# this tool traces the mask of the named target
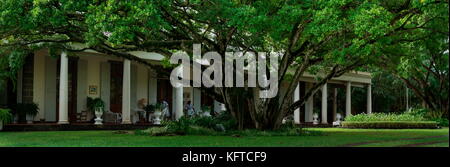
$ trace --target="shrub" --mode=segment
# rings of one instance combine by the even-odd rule
[[[0,122],[6,123],[10,123],[10,122],[12,119],[12,114],[11,114],[9,109],[1,109],[0,107]]]
[[[212,129],[199,126],[190,126],[186,129],[188,130],[184,133],[187,135],[217,135],[218,133]]]
[[[166,127],[151,127],[153,128],[149,128],[144,130],[138,130],[137,129],[136,134],[141,135],[159,136],[162,136],[171,134]]]
[[[263,131],[255,129],[250,129],[239,131],[235,131],[225,133],[228,135],[235,136],[318,136],[322,135],[322,133],[317,131],[306,130],[302,128],[297,128],[287,128],[276,130],[267,131]]]
[[[347,122],[367,122],[382,121],[386,122],[387,121],[421,121],[425,120],[422,116],[418,115],[414,115],[406,113],[400,114],[379,113],[377,113],[367,114],[363,113],[363,114],[354,115],[346,117],[345,120]]]
[[[215,117],[214,116],[214,120],[216,120],[215,124],[222,124],[225,128],[227,130],[233,130],[237,129],[237,122],[234,118],[229,111],[225,111],[220,113]]]
[[[297,127],[297,126],[294,121],[295,120],[289,120],[291,119],[287,120],[286,121],[285,123],[281,125],[281,129],[293,129]]]
[[[193,117],[195,118],[191,118],[193,126],[194,125],[195,125],[208,128],[214,128],[218,121],[211,117]]]
[[[426,120],[429,121],[433,121],[437,122],[439,126],[443,126],[448,127],[448,118],[444,118],[444,112],[442,111],[434,111],[422,108],[414,108],[416,109],[411,109],[407,112],[406,113],[417,116],[421,116],[422,117]]]
[[[182,117],[175,121],[167,122],[166,125],[167,129],[171,132],[179,134],[184,134],[188,130],[189,126],[193,125],[194,121],[193,120],[186,117]]]
[[[184,116],[179,119],[180,120],[169,122],[165,122],[161,123],[165,126],[168,126],[168,129],[172,131],[179,132],[185,132],[189,126],[198,126],[206,128],[213,129],[220,131],[222,131],[223,130],[216,128],[218,127],[217,125],[221,124],[227,131],[230,130],[236,129],[237,125],[236,122],[230,113],[224,112],[214,117],[200,117],[202,116],[194,117],[189,117],[191,118]]]
[[[435,119],[431,119],[429,120],[437,122],[438,125],[442,127],[448,127],[449,125],[449,120],[446,118],[433,118]]]
[[[346,128],[352,128],[373,129],[410,129],[408,128],[415,129],[431,129],[438,128],[437,123],[433,121],[380,121],[362,122],[358,122],[356,121],[352,122],[344,121],[343,123],[342,121],[342,126]]]
[[[14,114],[17,114],[19,118],[19,122],[26,122],[26,115],[30,115],[35,116],[38,114],[39,110],[39,108],[37,104],[35,103],[19,103],[15,105],[13,109],[15,111]]]

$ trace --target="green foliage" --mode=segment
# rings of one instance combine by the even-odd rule
[[[171,132],[178,134],[184,134],[189,131],[190,126],[193,126],[194,124],[194,120],[189,118],[185,116],[182,117],[175,121],[165,122],[167,129]]]
[[[342,126],[346,128],[360,128],[367,129],[365,128],[372,129],[411,129],[422,128],[431,129],[438,128],[437,123],[438,122],[430,121],[372,121],[368,122],[348,121],[344,121],[343,123],[342,121]]]
[[[204,112],[211,112],[211,106],[209,106],[203,105],[205,106],[201,106],[201,111]]]
[[[293,122],[285,124],[283,127],[278,130],[264,131],[256,130],[256,129],[240,131],[236,129],[236,124],[232,117],[231,117],[229,113],[223,112],[221,114],[215,117],[194,117],[190,118],[186,117],[182,117],[176,121],[163,121],[162,124],[163,127],[159,127],[151,131],[152,128],[137,132],[140,134],[150,135],[154,136],[165,135],[220,135],[243,136],[291,136],[314,135],[320,135],[320,133],[313,131],[307,131],[303,129],[296,126]],[[222,131],[216,128],[219,123],[224,126],[226,131]]]
[[[304,67],[311,73],[317,73],[323,70],[326,75],[330,73],[333,67],[343,71],[365,69],[359,67],[374,65],[392,71],[403,77],[427,78],[424,69],[436,63],[435,69],[427,71],[443,71],[439,77],[430,76],[423,87],[432,92],[420,97],[439,97],[429,105],[435,110],[447,111],[448,93],[448,53],[441,53],[443,47],[448,45],[448,5],[447,1],[430,0],[400,1],[372,0],[289,0],[235,1],[223,0],[201,1],[139,0],[128,1],[106,0],[102,1],[82,0],[0,0],[0,77],[14,77],[22,65],[23,56],[43,48],[50,48],[51,54],[64,48],[76,52],[69,44],[84,43],[91,49],[107,55],[125,57],[131,56],[133,60],[142,60],[124,53],[128,51],[144,51],[161,53],[166,56],[181,50],[191,54],[191,43],[202,43],[203,51],[218,51],[239,50],[283,52],[288,59],[287,67],[297,68]],[[253,124],[279,123],[275,121],[263,121],[262,119],[274,119],[284,116],[282,112],[268,110],[252,114],[257,118],[237,122],[257,121]],[[282,113],[271,118],[263,117],[269,112]],[[171,67],[165,57],[161,63],[165,67]],[[252,95],[252,91],[241,91],[239,95]],[[153,68],[158,71],[166,71],[165,68]],[[261,127],[274,128],[275,125],[265,125]],[[231,112],[252,111],[248,109]],[[386,66],[385,62],[395,64]],[[232,115],[243,115],[241,112]],[[291,77],[279,76],[288,79]],[[419,66],[421,62],[425,67]]]
[[[345,122],[377,122],[402,121],[423,121],[424,119],[422,116],[409,114],[407,113],[400,114],[386,113],[376,113],[368,114],[362,113],[364,114],[360,114],[349,116],[345,118]]]
[[[154,104],[154,110],[157,111],[162,111],[163,109],[163,104],[161,103],[158,103]]]
[[[139,135],[143,135],[158,136],[162,136],[169,135],[170,133],[167,128],[168,127],[151,127],[153,128],[149,128],[144,130],[137,130],[136,129],[135,134]]]
[[[88,97],[87,100],[87,109],[88,107],[89,111],[94,112],[96,108],[101,108],[101,111],[105,112],[104,111],[104,101],[100,98],[94,98]]]
[[[6,123],[10,123],[12,119],[12,115],[9,109],[4,109],[0,108],[0,122]]]
[[[148,105],[144,106],[144,108],[143,108],[146,112],[153,113],[155,110],[155,105],[151,104],[146,104]]]
[[[208,128],[200,126],[190,126],[186,129],[188,130],[184,133],[187,135],[200,135],[209,136],[216,135],[219,133],[214,130],[209,128]]]
[[[227,132],[228,135],[235,136],[319,136],[323,135],[321,132],[312,130],[308,130],[301,128],[295,127],[297,128],[284,128],[277,130],[264,130],[264,131],[253,129],[248,129],[240,131],[235,131]]]
[[[434,118],[429,120],[432,121],[437,122],[438,126],[445,127],[449,127],[449,119],[447,118]]]
[[[27,115],[32,115],[34,116],[38,114],[39,110],[39,108],[37,104],[35,103],[18,103],[17,105],[16,103],[14,110],[15,108],[16,113],[23,116],[29,114]]]
[[[414,109],[410,109],[407,113],[413,115],[422,117],[429,121],[433,121],[437,122],[439,126],[449,127],[448,126],[448,118],[444,117],[443,116],[443,112],[441,111],[433,111],[428,109],[420,108],[412,108]]]

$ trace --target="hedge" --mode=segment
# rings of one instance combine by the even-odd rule
[[[383,121],[363,122],[351,122],[345,121],[343,122],[342,123],[342,127],[347,128],[351,128],[372,129],[433,129],[438,128],[437,122],[431,121]]]

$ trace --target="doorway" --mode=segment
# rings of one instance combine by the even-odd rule
[[[113,61],[111,61],[110,64],[111,69],[110,74],[111,74],[110,89],[110,108],[111,112],[118,113],[122,113],[122,105],[123,77],[123,62]]]
[[[169,112],[172,113],[171,109],[172,101],[172,86],[169,80],[167,79],[157,79],[157,103],[161,103],[164,101],[166,101],[169,105]]]

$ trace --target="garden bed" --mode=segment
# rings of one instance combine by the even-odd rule
[[[439,128],[436,122],[432,121],[383,121],[363,122],[358,122],[354,121],[348,122],[349,121],[346,121],[342,122],[342,127],[346,128],[350,128],[371,129],[434,129]]]

